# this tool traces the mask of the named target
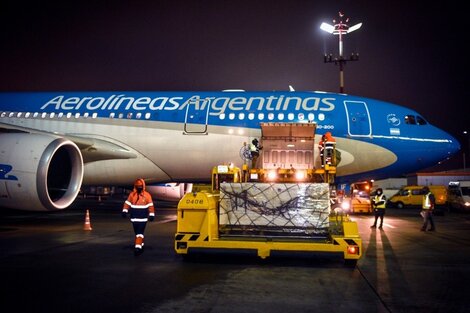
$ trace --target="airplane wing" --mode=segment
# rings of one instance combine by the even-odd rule
[[[80,150],[83,158],[83,162],[86,163],[103,160],[120,159],[128,159],[137,158],[137,155],[124,147],[109,141],[103,139],[95,138],[91,135],[89,136],[70,134],[62,134],[47,132],[29,128],[17,126],[8,125],[0,123],[0,133],[30,133],[39,134],[47,136],[61,137],[69,140],[76,144]]]

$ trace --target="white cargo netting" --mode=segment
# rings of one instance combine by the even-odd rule
[[[328,234],[330,208],[329,203],[329,186],[325,183],[284,183],[221,183],[219,223],[221,233],[232,234],[240,233],[254,235],[292,236],[315,236]]]

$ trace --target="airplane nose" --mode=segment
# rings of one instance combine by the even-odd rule
[[[461,147],[461,146],[458,140],[454,137],[449,134],[446,134],[449,141],[448,148],[448,152],[449,156],[453,155],[459,151],[460,151]]]

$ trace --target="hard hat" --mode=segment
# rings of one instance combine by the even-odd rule
[[[143,181],[140,177],[139,179],[136,179],[134,183],[134,186],[143,186],[144,184],[143,185]]]

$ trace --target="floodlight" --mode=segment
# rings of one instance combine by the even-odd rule
[[[333,33],[335,29],[335,27],[334,26],[327,23],[323,22],[320,27],[320,29],[321,29],[329,33]]]
[[[360,28],[361,28],[362,24],[363,23],[359,23],[355,25],[350,27],[349,26],[348,33],[349,33],[354,31]]]

